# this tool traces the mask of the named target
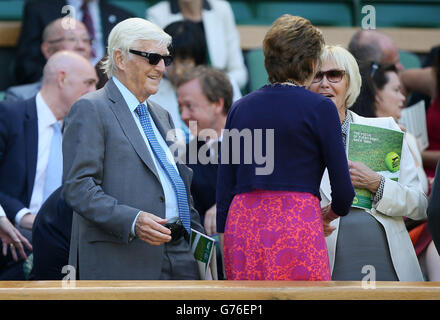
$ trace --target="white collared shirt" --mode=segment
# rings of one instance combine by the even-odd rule
[[[0,206],[0,217],[2,217],[6,216],[5,212],[1,205]]]
[[[140,103],[134,95],[115,77],[113,77],[113,81],[118,88],[127,104],[131,114],[144,140],[148,150],[154,162],[163,190],[165,196],[166,214],[166,218],[168,219],[172,217],[178,216],[178,206],[177,197],[170,179],[155,155],[145,134],[137,114],[135,110]],[[150,115],[149,115],[153,130],[161,147],[165,152],[168,159],[178,173],[178,171],[174,159],[165,141],[156,126]],[[147,105],[146,101],[142,102]],[[156,214],[153,211],[152,214]]]
[[[90,59],[90,62],[94,65],[96,65],[104,55],[105,51],[103,35],[101,25],[101,18],[99,4],[99,0],[91,0],[88,4],[89,11],[93,22],[94,34],[94,40],[92,46],[95,53],[95,57]],[[81,8],[83,1],[81,0],[68,0],[67,3],[74,7],[75,11],[73,17],[77,20],[82,21],[83,15]]]
[[[36,95],[36,105],[38,129],[38,148],[36,172],[29,208],[22,208],[17,214],[15,218],[15,223],[18,225],[24,215],[28,213],[37,214],[43,202],[43,193],[46,176],[49,157],[51,142],[54,131],[52,126],[57,120],[47,104],[43,99],[40,92]]]

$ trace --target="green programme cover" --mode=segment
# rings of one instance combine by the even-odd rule
[[[347,156],[350,161],[358,162],[362,162],[370,168],[385,177],[398,181],[400,170],[400,163],[404,133],[398,131],[366,125],[351,123],[349,129],[347,140]],[[355,188],[356,195],[353,201],[352,207],[372,209],[371,191],[364,189]]]
[[[215,239],[212,238],[197,231],[198,230],[191,229],[191,248],[195,258],[198,264],[201,280],[217,280],[217,269],[215,245],[216,243]]]

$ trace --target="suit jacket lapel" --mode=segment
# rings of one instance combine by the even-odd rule
[[[25,110],[24,132],[26,147],[26,157],[27,179],[27,191],[26,196],[28,197],[26,200],[27,205],[29,205],[31,197],[35,179],[37,162],[38,148],[38,120],[36,111],[36,107],[35,96],[25,102],[26,104]]]
[[[113,81],[110,79],[105,86],[105,89],[110,101],[110,107],[113,111],[116,117],[120,124],[123,131],[139,156],[146,165],[154,174],[158,180],[160,180],[153,160],[149,152],[134,120],[125,101]]]

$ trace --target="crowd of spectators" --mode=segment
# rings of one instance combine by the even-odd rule
[[[44,0],[25,3],[14,72],[17,83],[6,90],[0,109],[0,280],[62,280],[64,265],[75,266],[77,279],[201,279],[189,242],[192,229],[217,239],[217,278],[227,280],[362,280],[364,265],[375,266],[377,281],[440,281],[439,165],[440,151],[440,47],[432,48],[422,68],[406,69],[399,59],[399,48],[390,36],[375,30],[359,30],[352,36],[347,47],[325,43],[322,32],[306,18],[283,14],[270,26],[262,43],[269,83],[245,95],[249,78],[231,5],[224,0],[163,0],[148,8],[143,19],[103,0]],[[349,161],[345,152],[350,124],[361,124],[403,132],[398,181],[375,171],[362,162]],[[413,133],[399,123],[403,111],[423,96],[426,100],[427,148],[423,148]],[[352,206],[356,187],[371,192],[371,209],[363,209]],[[249,132],[250,142],[244,134],[236,146],[232,132]],[[173,146],[183,146],[184,152],[176,156]],[[66,16],[62,8],[68,4],[73,11]]]

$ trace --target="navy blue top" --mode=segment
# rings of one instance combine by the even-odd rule
[[[217,231],[223,233],[230,204],[235,194],[250,192],[256,189],[308,192],[320,198],[319,187],[326,166],[328,169],[332,193],[332,208],[335,213],[342,216],[348,213],[355,194],[349,175],[347,160],[342,140],[341,126],[336,107],[330,99],[311,92],[302,87],[295,87],[288,85],[275,84],[264,86],[240,99],[231,107],[227,119],[221,147],[221,160],[218,171],[216,198],[217,204]],[[251,134],[252,140],[251,144],[244,142],[246,138],[240,138],[240,150],[237,149],[228,134],[230,129],[237,129],[243,136]],[[271,145],[262,144],[263,159],[253,147],[258,144],[258,131],[262,131],[262,142],[270,141],[268,129],[273,129],[273,150],[267,147]],[[256,172],[256,168],[265,168],[265,176]],[[272,160],[274,171],[270,172],[270,164]]]

